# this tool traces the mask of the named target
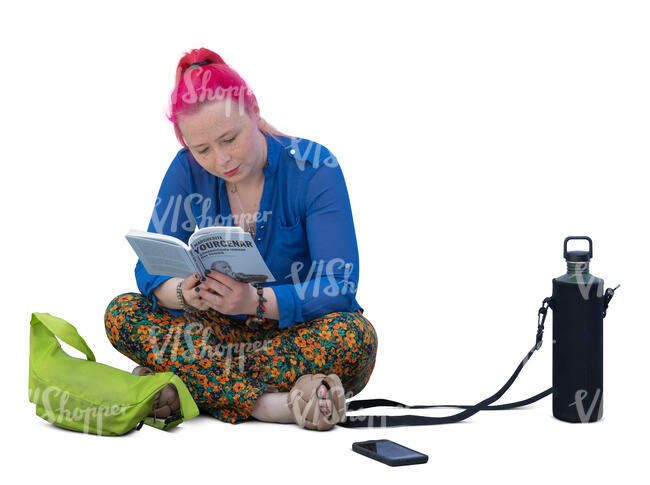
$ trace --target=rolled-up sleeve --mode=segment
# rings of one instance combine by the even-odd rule
[[[316,277],[298,284],[271,285],[276,295],[279,313],[279,328],[285,328],[336,311],[351,311],[354,304],[359,275],[359,255],[350,201],[343,173],[337,160],[331,153],[327,164],[322,164],[315,169],[305,189],[305,214],[306,234],[310,256]]]
[[[186,243],[196,227],[196,223],[188,204],[189,186],[189,167],[180,151],[170,165],[162,181],[154,207],[147,231],[173,236]],[[154,293],[156,288],[172,276],[154,275],[149,274],[139,258],[135,267],[135,276],[138,287],[141,293],[152,301],[154,310],[158,309],[159,303]],[[183,314],[184,310],[174,309],[166,309],[175,316]]]

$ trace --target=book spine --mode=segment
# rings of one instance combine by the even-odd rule
[[[194,262],[194,267],[195,265],[196,270],[201,276],[205,276],[205,268],[202,262],[198,256],[197,251],[191,248],[190,251],[191,256]]]

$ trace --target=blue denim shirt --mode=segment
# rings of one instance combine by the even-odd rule
[[[279,312],[279,328],[289,327],[335,311],[364,311],[355,299],[359,275],[359,258],[355,230],[347,188],[341,168],[336,158],[326,147],[308,139],[276,136],[264,133],[268,142],[268,165],[263,167],[265,179],[256,225],[255,242],[260,253],[276,280],[260,284],[272,287],[276,295]],[[176,155],[164,176],[147,231],[175,236],[186,243],[196,228],[220,225],[235,226],[226,190],[225,180],[204,170],[187,149],[183,148]],[[150,275],[139,259],[134,270],[139,290],[152,301],[154,310],[159,306],[153,290],[171,276]],[[175,316],[183,314],[183,310],[166,309]],[[245,320],[246,315],[229,315],[234,318]]]

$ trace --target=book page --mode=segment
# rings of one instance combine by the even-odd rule
[[[205,235],[220,234],[236,235],[242,235],[245,231],[239,226],[209,226],[197,230],[191,235],[188,241],[188,245],[191,246],[194,240]]]
[[[196,271],[192,260],[187,249],[174,243],[158,239],[127,235],[127,239],[147,271],[153,275],[160,275],[184,278]]]

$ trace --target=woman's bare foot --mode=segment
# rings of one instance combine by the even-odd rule
[[[287,404],[287,392],[268,392],[261,395],[258,399],[251,414],[255,418],[261,421],[281,423],[295,423],[295,420]],[[328,418],[331,417],[333,404],[331,398],[328,394],[328,390],[326,386],[322,384],[317,388],[318,403],[322,414]]]

